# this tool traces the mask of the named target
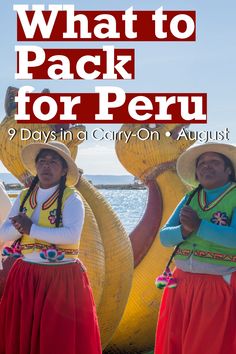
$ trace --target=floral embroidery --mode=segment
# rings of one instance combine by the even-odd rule
[[[48,219],[49,220],[51,224],[55,224],[56,222],[56,209],[55,209],[51,211],[50,212]],[[62,215],[60,218],[60,224],[62,224]]]
[[[218,225],[226,226],[228,223],[228,217],[226,213],[225,212],[221,212],[219,211],[214,213],[211,219],[211,222]]]
[[[65,253],[59,250],[58,250],[54,247],[52,248],[45,249],[47,248],[42,249],[40,253],[40,257],[45,260],[48,260],[50,262],[55,262],[63,260],[65,256]]]

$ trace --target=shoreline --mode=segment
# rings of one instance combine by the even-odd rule
[[[146,190],[147,188],[145,185],[141,184],[98,184],[96,185],[92,185],[97,189],[118,190]],[[6,191],[18,191],[23,189],[25,187],[19,183],[4,183],[4,184]]]

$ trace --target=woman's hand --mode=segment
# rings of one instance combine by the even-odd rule
[[[197,231],[200,225],[201,221],[201,220],[198,216],[197,212],[193,210],[190,206],[184,206],[181,211],[180,214],[180,220],[182,227],[182,233],[184,237],[188,237],[192,232]]]
[[[19,213],[19,214],[15,216],[10,218],[11,221],[13,226],[22,234],[30,234],[31,227],[33,223],[32,222],[30,218],[23,213]]]

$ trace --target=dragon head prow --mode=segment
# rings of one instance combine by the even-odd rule
[[[15,98],[18,92],[18,89],[13,87],[8,87],[5,100],[5,105],[6,115],[0,125],[0,132],[1,136],[0,145],[0,149],[1,153],[0,158],[7,169],[10,172],[23,183],[25,183],[25,179],[28,174],[21,162],[21,151],[24,146],[34,142],[46,142],[45,137],[48,136],[48,141],[53,140],[57,140],[64,143],[70,150],[72,158],[75,159],[77,155],[78,147],[82,140],[77,139],[78,134],[85,131],[85,126],[81,125],[70,126],[69,124],[61,125],[37,124],[19,124],[15,119],[16,108]],[[43,92],[46,94],[50,91],[44,88]],[[10,140],[12,133],[16,132],[15,136]],[[23,138],[23,131],[25,135]]]
[[[174,164],[181,153],[194,143],[186,139],[177,140],[180,130],[187,127],[189,125],[171,124],[123,124],[120,131],[130,132],[132,133],[128,142],[123,139],[116,140],[116,153],[122,165],[133,175],[143,180],[147,172],[158,166],[165,164]]]

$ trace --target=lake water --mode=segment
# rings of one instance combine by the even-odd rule
[[[128,233],[131,232],[138,223],[142,216],[145,210],[146,203],[147,197],[147,190],[99,190],[104,196],[111,205],[114,210],[118,215],[125,228]]]

